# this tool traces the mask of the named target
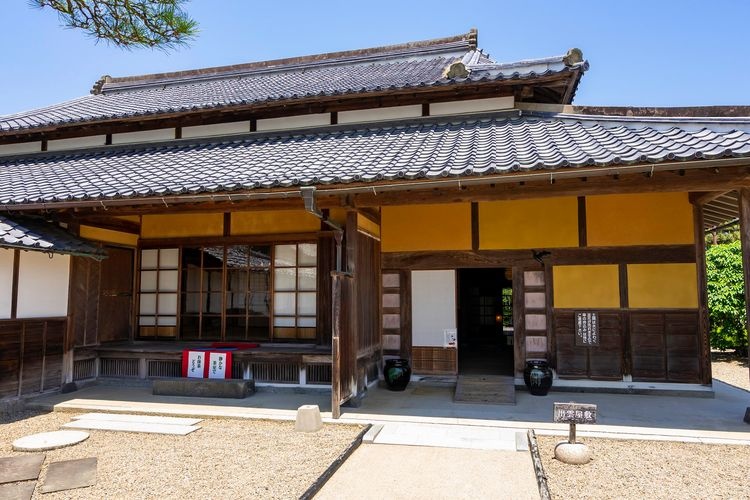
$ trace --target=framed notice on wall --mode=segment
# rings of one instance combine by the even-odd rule
[[[594,347],[599,346],[600,342],[598,313],[589,311],[587,312],[577,311],[575,314],[575,345],[585,347]]]

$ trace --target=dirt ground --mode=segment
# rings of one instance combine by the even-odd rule
[[[293,422],[246,420],[221,420],[207,419],[200,423],[201,429],[186,436],[173,436],[100,431],[91,431],[87,441],[74,446],[46,452],[46,459],[33,497],[48,500],[71,498],[83,499],[184,498],[298,498],[345,449],[362,429],[358,426],[326,425],[317,433],[296,433]],[[49,462],[87,457],[98,457],[97,484],[92,487],[41,495],[39,488],[45,477]],[[12,450],[12,441],[25,435],[56,430],[71,419],[72,413],[28,414],[14,421],[0,420],[0,457],[21,454]]]
[[[652,441],[614,440],[587,438],[583,441],[590,447],[594,458],[589,464],[580,466],[566,465],[554,459],[554,446],[563,438],[556,436],[538,436],[539,447],[551,494],[553,499],[720,499],[750,499],[750,489],[748,485],[748,465],[750,461],[750,446],[734,446]]]
[[[750,370],[748,367],[748,358],[738,356],[731,351],[721,352],[723,351],[712,351],[711,355],[712,359],[712,377],[721,381],[744,389],[750,391]]]
[[[652,441],[615,440],[587,438],[583,440],[591,449],[594,458],[591,463],[581,466],[566,465],[554,459],[554,446],[564,438],[556,436],[538,436],[539,446],[552,497],[556,499],[571,498],[590,499],[715,499],[750,499],[750,488],[748,484],[747,468],[750,463],[750,446],[734,446]],[[732,352],[713,351],[712,356],[712,374],[715,379],[750,391],[750,375],[747,358],[738,357]]]

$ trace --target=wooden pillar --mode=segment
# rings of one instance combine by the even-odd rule
[[[359,392],[364,389],[364,368],[359,366],[359,362],[358,358],[360,329],[359,320],[359,307],[358,286],[359,278],[357,266],[359,251],[357,243],[359,238],[358,229],[358,213],[351,209],[347,214],[345,231],[346,251],[346,270],[352,277],[352,294],[349,295],[349,302],[343,306],[348,308],[349,319],[349,328],[347,332],[351,337],[351,341],[350,345],[353,352],[351,354],[355,369],[355,379],[352,390],[354,395],[351,405],[358,405],[358,400]]]
[[[341,318],[341,285],[340,280],[336,277],[331,272],[332,286],[331,312],[332,324],[331,340],[332,346],[332,391],[331,398],[332,418],[337,419],[340,417],[341,385],[340,370],[341,357],[340,348]]]
[[[710,384],[712,377],[711,369],[710,336],[710,331],[708,305],[707,290],[704,223],[703,212],[703,207],[698,204],[693,205],[694,223],[694,236],[695,242],[697,281],[698,299],[699,335],[701,362],[700,361],[701,373],[700,375],[702,384]]]
[[[743,272],[745,295],[747,320],[750,320],[750,188],[740,188],[738,191],[739,205],[740,237],[741,241],[742,255]],[[746,416],[750,415],[750,406]]]

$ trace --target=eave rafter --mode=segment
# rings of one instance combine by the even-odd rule
[[[405,181],[401,183],[356,183],[318,188],[315,201],[319,208],[352,208],[374,216],[371,210],[382,206],[412,204],[455,203],[549,197],[658,192],[684,192],[727,191],[750,186],[750,166],[736,165],[717,168],[682,168],[651,173],[640,172],[574,176],[575,171],[567,170],[541,171],[533,178],[510,174],[490,179],[482,177],[445,179],[437,181]],[[257,210],[303,209],[304,205],[299,190],[258,190],[192,195],[156,196],[137,199],[88,200],[73,202],[58,202],[41,205],[20,205],[3,207],[9,212],[60,213],[84,223],[101,227],[117,225],[135,231],[137,224],[111,218],[120,215],[139,215],[159,213],[181,213],[215,211],[226,212]],[[708,208],[708,215],[712,215],[712,209]],[[722,213],[726,208],[718,208]]]

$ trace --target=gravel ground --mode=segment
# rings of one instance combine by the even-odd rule
[[[750,446],[733,446],[651,441],[614,440],[589,438],[583,440],[592,450],[593,459],[588,465],[578,466],[564,464],[554,459],[554,447],[563,438],[556,436],[537,436],[541,456],[553,499],[709,499],[750,499],[750,489],[748,485],[748,465],[750,461]]]
[[[345,449],[362,429],[358,426],[326,425],[317,433],[296,433],[293,422],[207,419],[200,423],[203,428],[186,436],[153,435],[91,430],[89,439],[79,445],[46,452],[46,459],[34,497],[49,500],[72,498],[82,499],[187,498],[298,498]],[[88,457],[98,457],[97,484],[92,487],[42,495],[39,491],[49,462]],[[25,435],[54,430],[71,420],[72,413],[52,413],[42,414],[26,413],[22,419],[0,421],[0,456],[23,454],[12,450],[11,441]]]
[[[750,391],[750,370],[748,367],[748,357],[740,357],[729,351],[724,352],[718,351],[712,351],[712,377],[721,381],[744,389]]]

